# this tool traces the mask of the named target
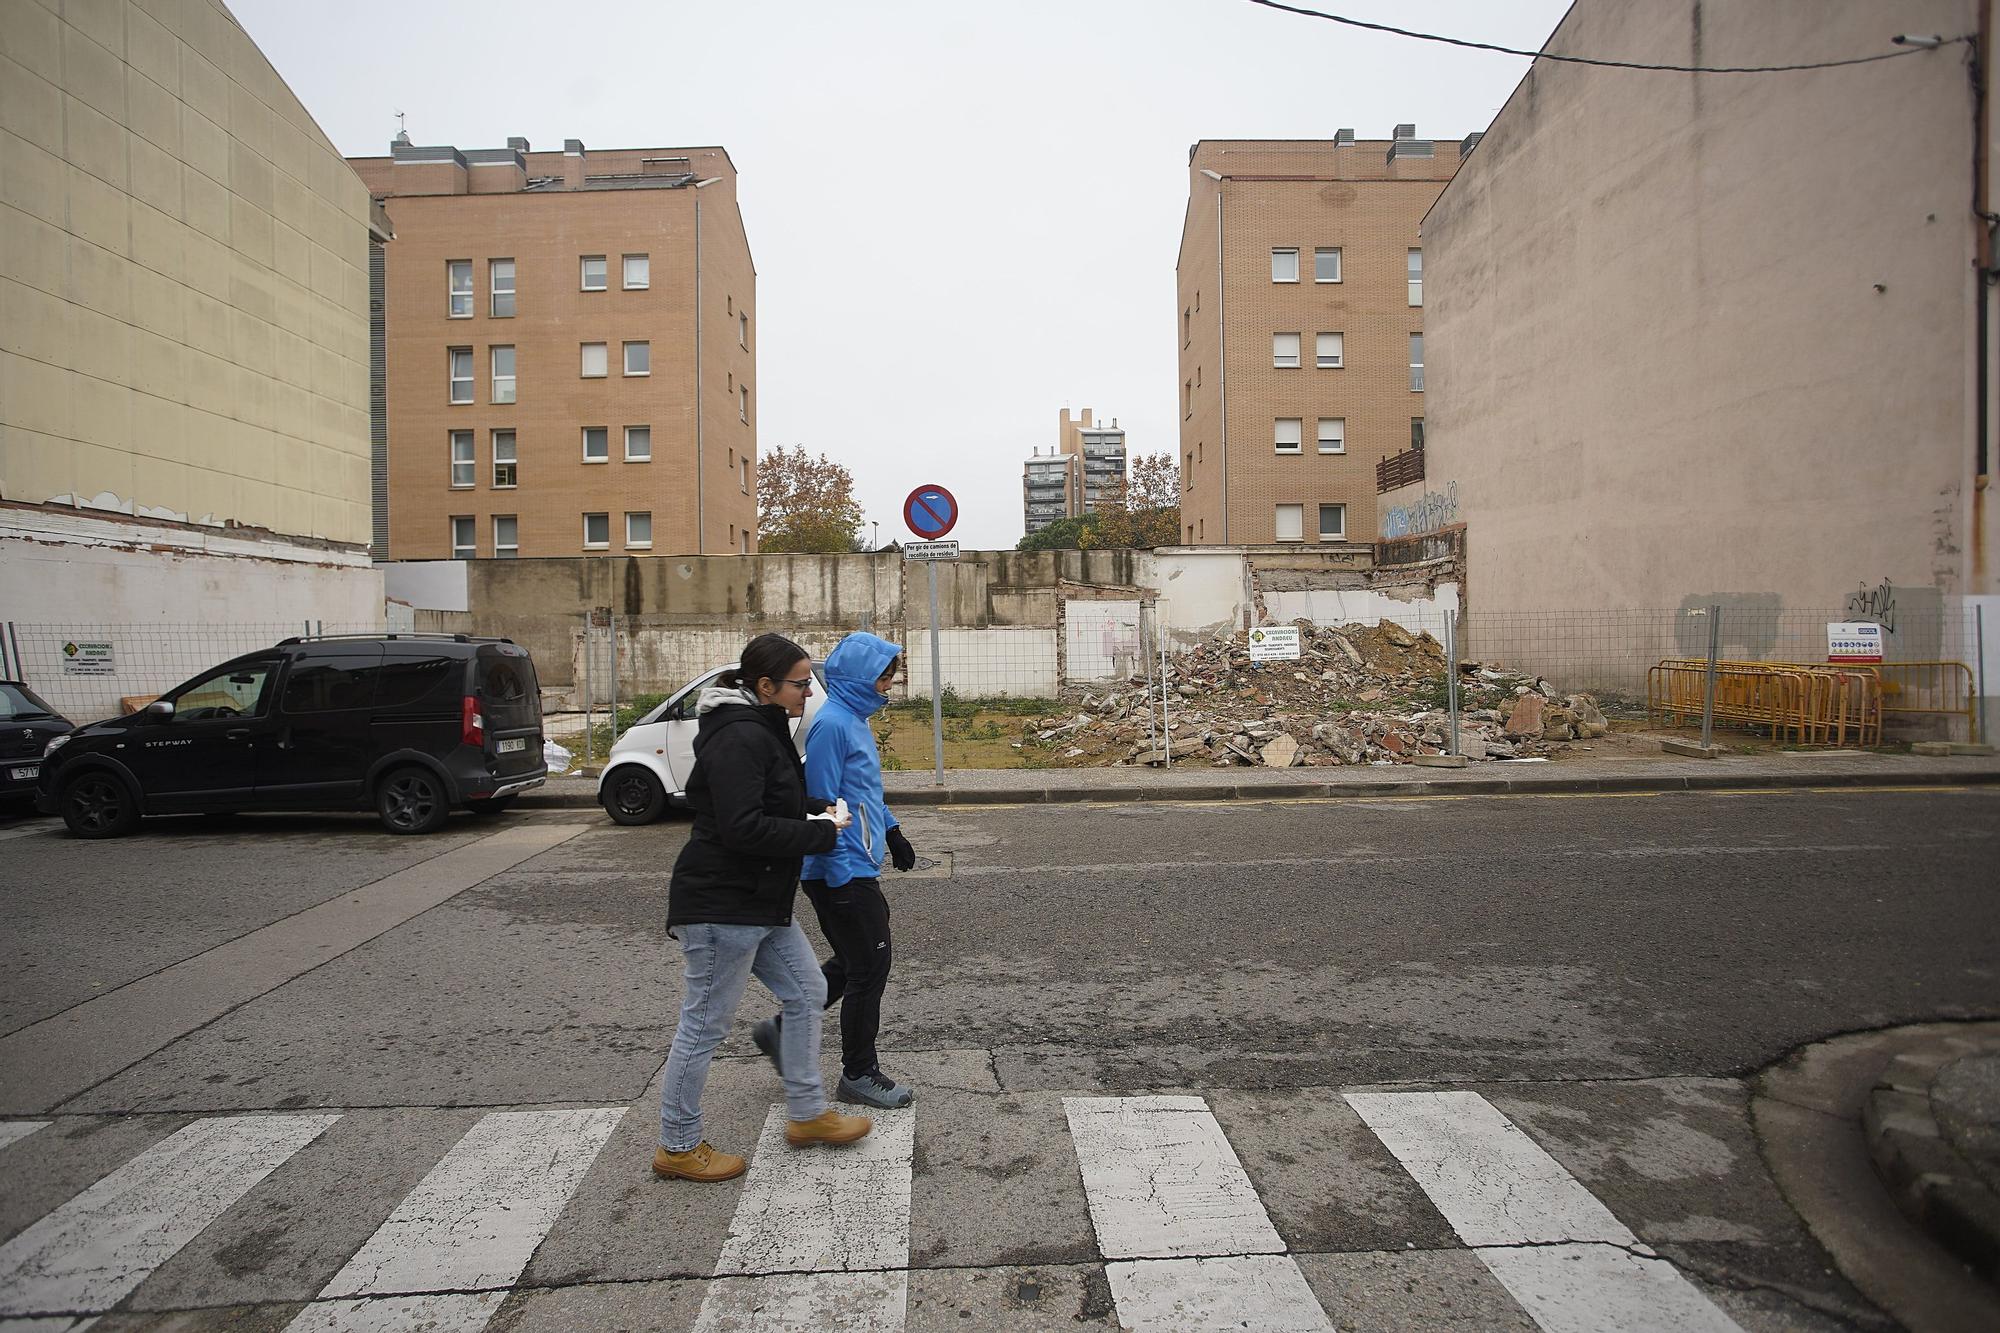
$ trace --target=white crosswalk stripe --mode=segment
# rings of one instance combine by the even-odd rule
[[[293,1116],[242,1116],[203,1120],[187,1126],[114,1171],[0,1247],[0,1315],[105,1312],[279,1166],[340,1119],[336,1114]]]
[[[793,1149],[785,1142],[786,1109],[780,1104],[767,1115],[715,1272],[719,1280],[710,1286],[695,1326],[698,1333],[765,1328],[834,1328],[894,1333],[904,1327],[907,1306],[911,1194],[916,1110],[870,1111],[874,1129],[856,1144],[838,1148]]]
[[[289,1327],[302,1333],[426,1329],[438,1333],[477,1333],[500,1306],[623,1115],[624,1108],[486,1114],[454,1146]]]
[[[1106,1272],[1123,1327],[1172,1333],[1195,1330],[1252,1328],[1280,1333],[1331,1333],[1332,1326],[1269,1218],[1219,1123],[1200,1097],[1064,1098],[1094,1230],[1107,1263]]]
[[[931,1247],[960,1224],[935,1193],[984,1184],[950,1173],[1014,1167],[1014,1161],[945,1156],[917,1178],[918,1110],[873,1113],[874,1132],[848,1148],[791,1149],[782,1105],[769,1109],[742,1183],[718,1188],[659,1183],[636,1161],[599,1161],[628,1107],[487,1113],[437,1157],[447,1136],[406,1167],[418,1183],[351,1218],[343,1241],[254,1302],[305,1302],[289,1328],[304,1333],[478,1333],[517,1298],[549,1327],[580,1316],[522,1278],[553,1235],[558,1290],[592,1265],[577,1236],[618,1238],[627,1201],[639,1201],[671,1248],[643,1259],[605,1254],[603,1298],[621,1300],[614,1279],[684,1282],[689,1254],[710,1277],[667,1322],[703,1333],[810,1327],[893,1333],[933,1317],[953,1264],[983,1265],[981,1251],[959,1248],[942,1270],[912,1269],[912,1237]],[[1303,1201],[1296,1179],[1264,1197],[1242,1163],[1266,1161],[1246,1137],[1242,1159],[1206,1099],[1195,1096],[1094,1097],[1048,1093],[1035,1113],[1067,1126],[1077,1171],[1063,1171],[1060,1142],[1050,1157],[1022,1158],[1045,1170],[1075,1243],[1095,1248],[1121,1327],[1163,1333],[1252,1328],[1279,1333],[1322,1333],[1366,1315],[1327,1274],[1345,1251],[1286,1237]],[[1482,1266],[1488,1302],[1511,1303],[1548,1333],[1607,1328],[1739,1333],[1727,1315],[1494,1105],[1473,1092],[1356,1092],[1345,1097],[1373,1137],[1363,1151],[1377,1171],[1401,1168]],[[294,1213],[285,1196],[324,1198],[336,1142],[284,1166],[342,1117],[332,1114],[224,1116],[195,1122],[133,1157],[0,1245],[0,1330],[80,1331],[127,1300],[141,1310],[176,1309],[234,1243],[227,1226],[190,1244],[278,1170],[253,1207],[280,1218]],[[79,1172],[79,1134],[35,1136],[50,1121],[0,1121],[10,1171]],[[929,1136],[984,1136],[978,1103],[941,1101],[926,1109]],[[971,1234],[1020,1235],[967,1214]],[[1435,1240],[1443,1234],[1429,1215],[1411,1224]],[[1425,1210],[1416,1191],[1404,1188],[1405,1207]],[[1367,1207],[1366,1200],[1332,1198],[1334,1208]]]
[[[42,1121],[9,1121],[0,1123],[0,1150],[45,1127],[50,1122]]]
[[[1486,1100],[1472,1092],[1347,1093],[1348,1102],[1416,1180],[1459,1236],[1547,1333],[1585,1333],[1589,1330],[1693,1330],[1697,1333],[1738,1333],[1738,1327],[1665,1261],[1659,1259],[1588,1190]]]

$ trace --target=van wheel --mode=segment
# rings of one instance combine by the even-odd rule
[[[93,839],[123,836],[136,829],[139,818],[137,799],[129,784],[115,773],[101,770],[82,773],[64,785],[58,803],[64,823],[74,836]]]
[[[423,834],[433,832],[442,827],[449,815],[449,806],[442,781],[433,773],[421,767],[409,766],[392,771],[379,784],[376,795],[376,808],[381,821],[390,831],[400,834]]]
[[[477,816],[495,816],[505,811],[514,803],[515,797],[507,796],[496,798],[473,799],[468,802],[469,809]]]
[[[654,822],[661,818],[666,806],[666,794],[657,777],[648,770],[637,765],[627,765],[614,772],[604,789],[603,806],[612,819],[622,825],[634,826]]]

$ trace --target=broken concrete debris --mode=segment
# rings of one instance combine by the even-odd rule
[[[1301,657],[1297,662],[1252,664],[1245,633],[1223,635],[1168,661],[1170,732],[1159,736],[1159,681],[1140,678],[1066,692],[1064,713],[1026,721],[1021,743],[1047,752],[1047,764],[1077,766],[1161,763],[1169,752],[1174,763],[1282,767],[1414,762],[1418,756],[1443,753],[1449,745],[1445,651],[1434,637],[1385,620],[1372,627],[1355,624],[1325,629],[1300,619]],[[1475,761],[1545,756],[1564,742],[1602,737],[1610,726],[1591,694],[1562,694],[1542,678],[1460,661],[1460,753]]]

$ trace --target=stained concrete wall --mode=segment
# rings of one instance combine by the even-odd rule
[[[1521,660],[1552,634],[1573,637],[1581,651],[1624,631],[1615,619],[1585,625],[1576,612],[1664,611],[1661,632],[1636,651],[1675,649],[1672,613],[1718,600],[1799,647],[1812,627],[1777,630],[1786,617],[1834,618],[1880,585],[1898,594],[1908,626],[1930,625],[1926,652],[1951,647],[1947,629],[1965,594],[1995,591],[1975,509],[1975,322],[1974,229],[1969,215],[1974,119],[1962,45],[1871,64],[1770,76],[1698,76],[1536,63],[1427,217],[1428,483],[1388,499],[1421,521],[1425,492],[1447,495],[1467,525],[1473,629],[1522,628],[1500,647]],[[1978,28],[1975,0],[1909,0],[1888,20],[1875,0],[1786,5],[1754,0],[1578,1],[1547,48],[1677,64],[1793,64],[1887,51],[1891,32],[1963,34]]]

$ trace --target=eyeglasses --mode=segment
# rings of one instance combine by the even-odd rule
[[[804,690],[809,690],[814,682],[811,676],[799,679],[782,679],[779,683]]]

